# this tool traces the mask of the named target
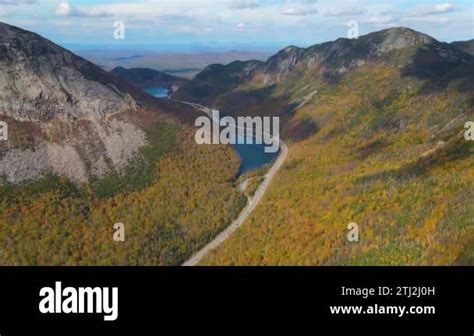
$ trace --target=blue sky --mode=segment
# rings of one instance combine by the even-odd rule
[[[358,22],[360,34],[395,26],[405,26],[424,32],[442,41],[464,40],[474,38],[474,0],[466,0],[443,2],[421,0],[417,1],[396,0],[388,1],[356,0],[143,0],[0,0],[0,20],[38,33],[60,44],[81,44],[114,45],[119,47],[138,46],[183,45],[202,45],[229,48],[236,45],[240,48],[264,46],[284,46],[290,44],[305,46],[347,36],[347,22],[354,20]],[[114,24],[116,20],[124,21],[126,30],[125,40],[113,40]]]

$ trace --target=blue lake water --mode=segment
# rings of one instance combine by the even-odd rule
[[[240,175],[250,171],[261,167],[271,162],[278,157],[279,153],[265,153],[266,146],[262,144],[238,144],[234,145],[234,147],[241,159]],[[239,136],[239,141],[240,142],[244,142],[240,140],[243,138]]]
[[[265,145],[261,144],[238,144],[233,146],[240,157],[241,161],[240,174],[243,174],[252,170],[262,167],[276,159],[279,153],[265,153]],[[161,87],[150,87],[145,89],[145,91],[156,97],[160,98],[164,98],[168,97],[168,89]],[[240,143],[244,142],[242,136],[239,136],[239,141]]]
[[[169,93],[169,91],[167,88],[159,87],[146,87],[148,88],[144,88],[144,91],[158,98],[167,98]]]

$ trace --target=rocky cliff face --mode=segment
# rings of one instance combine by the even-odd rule
[[[101,176],[111,169],[121,170],[145,142],[145,133],[131,122],[115,120],[115,116],[138,109],[137,99],[130,94],[126,84],[87,61],[35,34],[0,22],[0,119],[9,123],[9,141],[0,143],[0,176],[6,177],[8,181],[17,182],[36,178],[50,171],[79,183],[86,182],[92,175]],[[33,127],[37,132],[28,132]]]
[[[109,114],[123,111],[127,109],[137,107],[134,99],[126,92],[119,89],[111,83],[102,83],[91,77],[95,72],[97,77],[103,71],[81,58],[45,39],[35,34],[5,24],[0,22],[0,110],[18,120],[28,120],[41,121],[50,120],[58,116],[78,118],[82,117],[99,119]]]
[[[280,79],[286,75],[290,75],[293,69],[304,66],[307,71],[332,71],[340,73],[345,72],[350,69],[361,65],[368,61],[380,58],[395,50],[399,50],[407,48],[420,46],[426,44],[433,43],[436,41],[427,35],[417,32],[407,28],[393,28],[377,32],[362,36],[358,39],[348,39],[342,38],[335,41],[316,45],[305,49],[294,47],[290,47],[283,50],[269,60],[264,72]]]

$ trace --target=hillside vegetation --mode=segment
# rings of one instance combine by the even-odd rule
[[[419,41],[386,52],[376,57],[366,57],[374,42],[382,46],[388,34],[405,34],[406,30],[392,30],[363,38],[358,42],[334,42],[340,46],[316,46],[293,55],[294,67],[285,74],[281,67],[273,74],[272,95],[285,98],[289,106],[299,103],[288,118],[287,128],[294,124],[314,124],[313,130],[300,139],[290,139],[288,159],[261,203],[241,229],[202,262],[207,265],[474,265],[474,144],[464,139],[464,122],[474,119],[473,60],[469,55],[456,52],[448,46],[422,36]],[[318,50],[332,49],[335,54],[315,70],[308,67],[308,53],[318,59]],[[260,90],[262,86],[258,73],[226,96],[232,96],[238,90]],[[360,242],[349,242],[346,237],[348,225],[354,222],[360,226]],[[345,59],[365,59],[349,69]],[[345,58],[336,55],[339,50]],[[281,53],[295,53],[289,50]]]
[[[115,172],[80,187],[51,174],[40,179],[19,185],[4,183],[0,190],[0,264],[5,265],[178,265],[210,240],[235,218],[246,202],[245,197],[234,188],[233,182],[238,172],[239,159],[230,147],[195,146],[190,130],[180,131],[175,124],[160,122],[147,130],[149,144],[141,150],[141,155],[121,174]],[[125,223],[125,242],[113,242],[114,223]]]
[[[188,126],[200,113],[174,101],[156,99],[127,82],[64,49],[39,35],[0,22],[0,120],[8,122],[8,140],[0,142],[0,265],[179,265],[227,226],[245,204],[246,199],[234,185],[239,169],[239,158],[232,148],[196,146],[194,139],[194,130]],[[115,223],[123,223],[125,227],[125,241],[113,241]]]

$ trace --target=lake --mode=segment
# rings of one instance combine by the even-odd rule
[[[244,174],[252,170],[262,167],[271,162],[279,156],[279,152],[275,153],[265,153],[265,145],[261,144],[238,144],[233,146],[240,157],[241,161],[240,174]],[[149,87],[144,89],[148,93],[158,98],[164,98],[168,97],[168,89],[161,87]],[[239,136],[239,142],[243,142],[241,134]]]
[[[265,145],[261,144],[238,144],[233,146],[241,158],[240,174],[243,174],[249,171],[262,167],[271,162],[279,156],[279,152],[275,153],[265,153]],[[241,134],[239,136],[239,142],[243,142]]]
[[[162,87],[146,87],[148,88],[144,88],[144,91],[158,98],[167,98],[169,94],[169,89]]]

